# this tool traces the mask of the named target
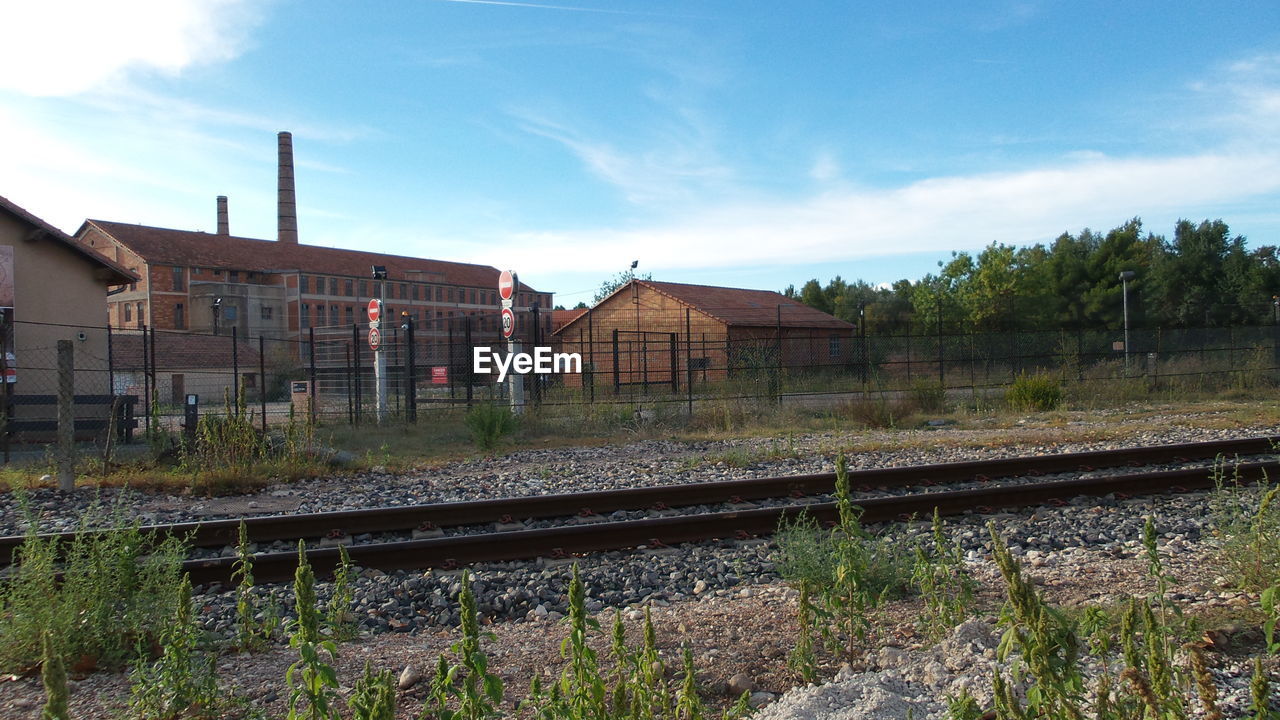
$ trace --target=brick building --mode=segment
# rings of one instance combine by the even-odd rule
[[[811,370],[827,366],[843,366],[859,361],[854,326],[775,292],[634,279],[619,288],[592,308],[566,320],[555,332],[563,352],[581,352],[585,371],[593,374],[596,385],[669,385],[679,387],[686,372],[692,370],[695,380],[721,380],[737,372],[756,369]],[[570,375],[565,383],[576,386],[581,379]]]
[[[226,334],[234,327],[241,336],[289,339],[305,337],[309,328],[346,327],[365,321],[365,304],[380,291],[370,272],[373,265],[386,267],[385,298],[388,318],[406,310],[426,333],[437,319],[476,315],[475,328],[497,332],[497,271],[494,267],[306,245],[298,242],[291,135],[279,133],[278,235],[275,241],[230,235],[226,197],[218,197],[216,234],[89,219],[82,223],[75,240],[140,275],[140,280],[107,300],[109,324],[117,328],[153,327],[157,329]],[[521,284],[516,305],[551,308],[552,297]]]

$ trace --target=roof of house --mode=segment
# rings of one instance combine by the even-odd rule
[[[156,332],[154,336],[154,362],[157,370],[213,369],[229,371],[237,362],[242,371],[255,373],[260,362],[255,342],[250,342],[242,338],[236,344],[231,336]],[[140,370],[144,367],[143,356],[143,336],[140,332],[118,331],[111,335],[111,360],[113,368],[120,371]]]
[[[366,276],[373,264],[387,267],[389,280],[431,282],[481,288],[497,288],[499,271],[491,266],[426,259],[216,234],[89,219],[80,228],[76,236],[82,238],[87,228],[93,227],[123,244],[147,261],[153,263],[264,272],[298,271],[317,274]],[[522,282],[522,290],[537,292]]]
[[[635,283],[672,298],[683,304],[730,326],[743,327],[788,327],[852,329],[852,324],[773,291],[723,287],[633,279],[616,290],[598,303],[597,308]],[[579,319],[581,315],[566,322],[560,329],[568,327]]]
[[[585,308],[579,308],[567,310],[553,310],[552,314],[551,327],[553,333],[557,331],[562,327],[585,314],[588,310]]]
[[[4,197],[0,195],[0,209],[5,211],[34,228],[42,238],[47,238],[64,245],[86,258],[95,265],[105,271],[102,278],[109,285],[119,285],[135,282],[139,279],[135,274],[106,257],[92,248],[82,245],[60,230]]]

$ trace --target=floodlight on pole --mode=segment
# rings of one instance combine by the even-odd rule
[[[1130,342],[1128,300],[1127,281],[1136,277],[1135,271],[1123,271],[1118,275],[1122,282],[1123,305],[1124,339],[1125,367],[1127,373],[1130,367]]]

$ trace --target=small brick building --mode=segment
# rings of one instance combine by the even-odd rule
[[[582,353],[585,374],[592,375],[596,386],[655,385],[669,384],[678,390],[691,370],[695,381],[716,381],[744,372],[756,370],[808,371],[856,363],[855,326],[775,292],[634,279],[616,290],[591,309],[567,321],[556,332],[560,351]],[[564,380],[572,387],[583,380],[571,375]]]

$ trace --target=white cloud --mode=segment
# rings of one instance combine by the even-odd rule
[[[1091,225],[1101,227],[1135,215],[1194,213],[1196,207],[1243,200],[1280,191],[1280,153],[1256,154],[1207,154],[1169,158],[1113,158],[1091,154],[1082,159],[1072,158],[1054,166],[1019,172],[933,178],[890,190],[846,190],[826,193],[793,203],[727,205],[711,209],[677,222],[644,229],[530,233],[513,236],[481,261],[519,267],[527,272],[550,273],[562,269],[568,257],[576,270],[609,271],[620,257],[641,257],[648,268],[681,269],[846,261],[879,256],[980,246],[992,241],[1015,244],[1051,239],[1061,232]]]
[[[70,96],[116,84],[130,73],[140,71],[176,75],[189,67],[228,60],[239,54],[250,30],[258,23],[254,3],[243,0],[65,0],[61,2],[10,2],[0,12],[1,23],[9,29],[0,45],[0,88],[35,96]]]

